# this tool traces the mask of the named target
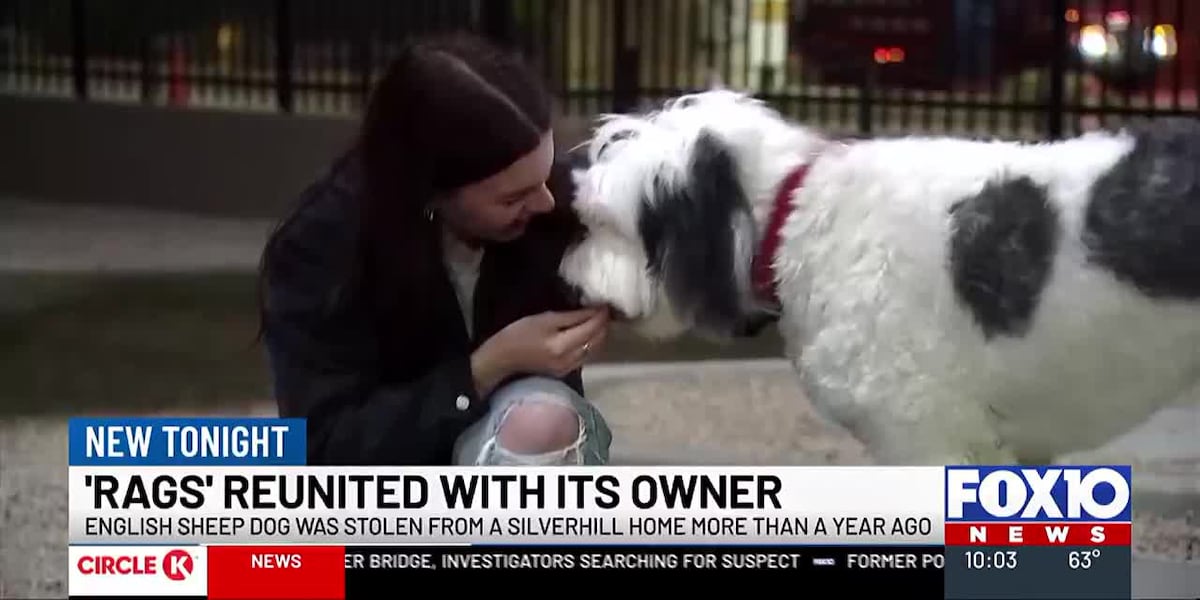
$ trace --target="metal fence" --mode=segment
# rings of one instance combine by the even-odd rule
[[[795,118],[847,135],[882,135],[919,132],[1027,138],[1057,137],[1135,117],[1196,113],[1200,57],[1200,2],[1193,0],[169,0],[0,0],[0,93],[150,105],[313,114],[355,114],[404,37],[417,33],[467,28],[516,46],[540,69],[566,114],[583,115],[642,108],[669,96],[719,83],[758,94]]]

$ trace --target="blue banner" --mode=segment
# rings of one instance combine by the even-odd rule
[[[306,429],[304,419],[252,418],[118,418],[69,418],[69,465],[74,466],[300,466],[306,463]]]

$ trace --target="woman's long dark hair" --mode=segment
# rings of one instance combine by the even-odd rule
[[[444,194],[497,173],[537,147],[551,125],[551,100],[542,82],[519,56],[471,34],[455,33],[412,39],[393,61],[377,85],[364,112],[356,142],[346,158],[362,170],[362,187],[358,192],[359,252],[347,281],[375,308],[381,326],[425,321],[412,315],[431,315],[440,270],[440,225],[429,218],[428,205]],[[264,260],[260,282],[265,280],[270,265]],[[403,332],[410,341],[422,331]],[[264,257],[268,256],[278,230],[269,242]]]

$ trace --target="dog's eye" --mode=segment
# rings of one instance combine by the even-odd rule
[[[697,104],[700,100],[700,96],[696,94],[690,94],[667,100],[665,107],[667,111],[688,108]]]
[[[630,130],[624,130],[614,133],[614,135],[610,137],[610,143],[627,139],[631,139],[636,138],[637,134],[636,130],[628,129]]]
[[[637,134],[635,130],[629,129],[627,130],[623,130],[613,133],[602,145],[597,154],[598,159],[603,157],[612,144],[623,140],[636,138]]]

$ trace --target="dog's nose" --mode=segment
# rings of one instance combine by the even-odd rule
[[[578,306],[583,304],[585,299],[582,288],[579,287],[570,282],[560,278],[557,286],[560,297],[568,303]]]

